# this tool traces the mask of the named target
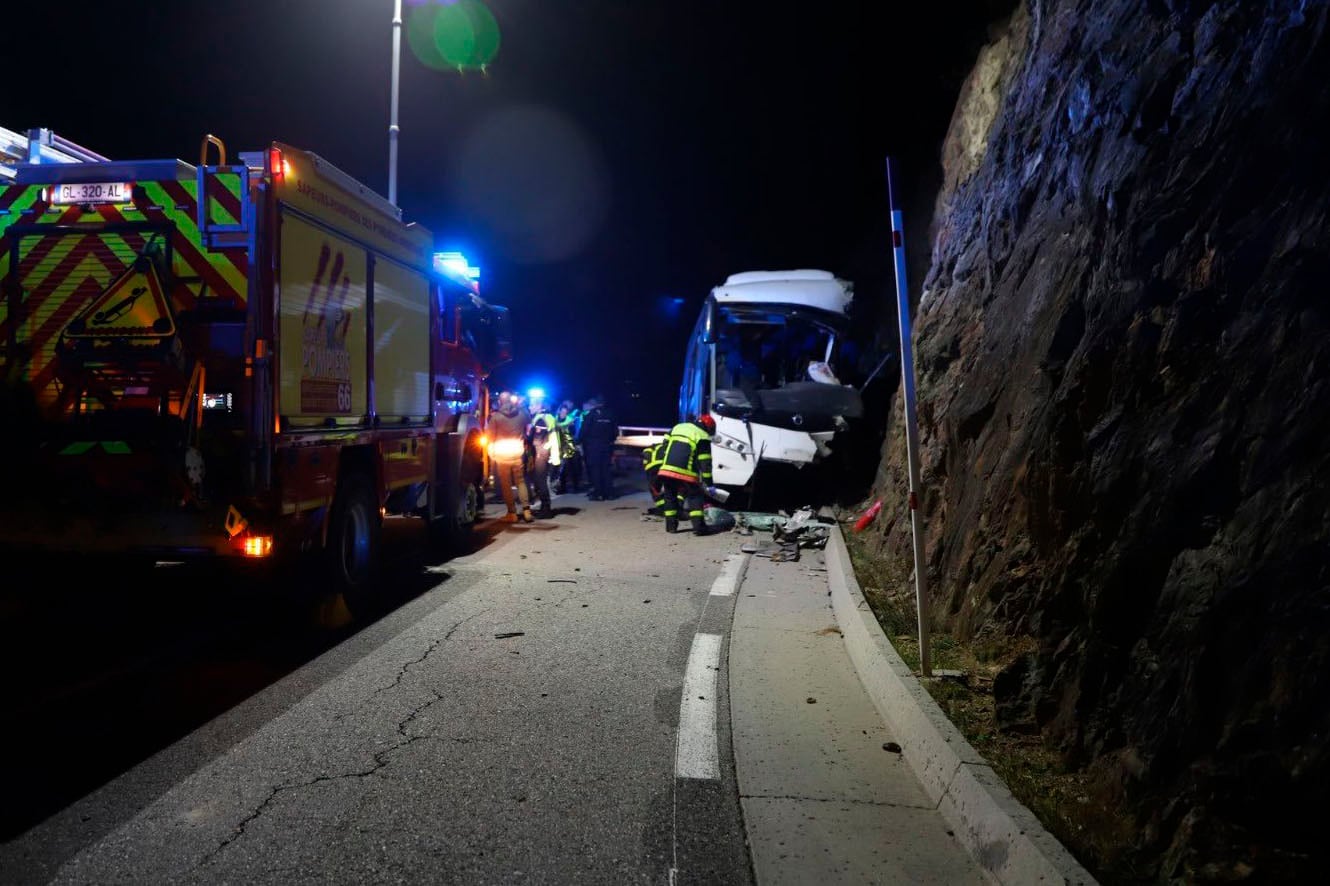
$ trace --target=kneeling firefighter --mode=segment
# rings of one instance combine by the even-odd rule
[[[645,512],[650,515],[663,516],[664,501],[662,488],[657,475],[663,459],[665,446],[663,438],[661,442],[644,447],[642,451],[642,462],[648,485],[648,491],[653,503]]]
[[[663,455],[656,475],[662,491],[666,531],[672,533],[678,531],[678,520],[681,500],[691,522],[694,534],[705,535],[706,531],[703,508],[705,490],[712,485],[711,436],[715,431],[715,420],[710,414],[703,414],[690,421],[676,424],[662,442]]]

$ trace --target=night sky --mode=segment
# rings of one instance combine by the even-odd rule
[[[930,189],[936,187],[938,152],[960,83],[1001,0],[954,2],[647,2],[643,0],[491,0],[502,42],[486,72],[437,71],[418,61],[403,38],[398,191],[405,217],[434,231],[438,249],[462,248],[482,267],[482,293],[513,311],[517,358],[494,379],[517,387],[537,383],[578,401],[601,390],[625,422],[661,424],[673,421],[684,341],[704,294],[731,272],[758,269],[821,267],[855,282],[866,341],[894,309],[883,158],[893,154],[908,185],[905,228],[923,246]],[[17,131],[43,126],[114,159],[176,157],[195,163],[204,133],[217,134],[233,154],[279,140],[314,152],[386,195],[392,0],[273,0],[102,2],[8,3],[4,15],[6,78],[0,90],[0,125]],[[916,294],[924,268],[910,268]]]

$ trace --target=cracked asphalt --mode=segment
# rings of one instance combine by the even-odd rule
[[[708,595],[732,540],[666,535],[660,523],[640,520],[646,495],[635,491],[605,503],[560,496],[555,519],[528,526],[485,523],[471,552],[451,559],[421,557],[417,521],[389,521],[392,598],[386,613],[369,624],[343,624],[327,601],[287,601],[260,586],[202,570],[158,567],[141,588],[107,575],[37,604],[18,593],[4,595],[6,658],[18,728],[6,737],[7,785],[0,877],[4,883],[514,883],[752,883],[730,758],[728,688],[721,666],[719,723],[723,779],[713,783],[676,780],[673,772],[683,668],[698,625],[728,626],[735,601]]]

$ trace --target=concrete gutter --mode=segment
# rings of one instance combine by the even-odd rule
[[[1093,885],[1096,881],[1010,792],[999,777],[953,725],[887,639],[857,582],[839,525],[833,525],[825,551],[833,607],[849,656],[870,698],[902,746],[904,756],[964,847],[997,882],[1004,884],[1060,883]]]

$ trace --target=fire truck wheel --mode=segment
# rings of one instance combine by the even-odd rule
[[[455,512],[438,518],[430,525],[431,539],[436,546],[445,550],[455,550],[464,545],[471,533],[480,512],[482,499],[480,491],[474,483],[467,482],[461,485],[457,495]]]
[[[354,614],[363,614],[372,606],[374,598],[373,588],[380,562],[381,524],[372,485],[366,475],[355,473],[344,478],[333,505],[329,527],[326,554],[329,577],[335,589],[342,593],[348,608]]]
[[[448,550],[455,550],[463,546],[469,537],[483,509],[483,493],[480,487],[478,466],[468,463],[461,472],[462,479],[451,513],[440,517],[430,527],[432,540],[438,547]]]

